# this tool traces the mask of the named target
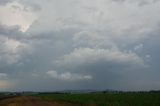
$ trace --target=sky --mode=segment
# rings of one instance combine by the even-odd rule
[[[125,90],[123,91],[130,90],[134,91],[143,90],[160,90],[160,48],[159,50],[160,42],[160,0],[0,0],[0,91],[44,91],[67,90],[92,89],[105,90],[103,89]]]

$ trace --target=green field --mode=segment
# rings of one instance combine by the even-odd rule
[[[160,93],[142,92],[122,92],[120,93],[85,93],[79,94],[81,93],[73,94],[69,93],[63,94],[47,93],[43,93],[36,95],[36,96],[40,97],[45,100],[52,101],[59,101],[68,102],[76,104],[83,104],[81,105],[88,104],[93,104],[97,106],[160,106]]]
[[[8,95],[7,93],[7,95],[4,93],[0,93],[0,101],[8,98],[14,97],[14,95]]]

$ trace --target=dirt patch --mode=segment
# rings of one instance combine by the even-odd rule
[[[31,97],[27,96],[19,96],[21,97],[16,97],[4,100],[0,102],[0,106],[52,106],[50,105],[46,102],[41,100],[38,98]]]
[[[18,96],[20,97],[16,97],[7,99],[0,101],[0,106],[87,106],[85,105],[74,104],[63,102],[58,102],[54,101],[56,102],[51,102],[45,101],[37,97],[27,96]],[[87,105],[90,106],[95,106],[93,105]]]

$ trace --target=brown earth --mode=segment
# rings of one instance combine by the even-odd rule
[[[55,102],[57,101],[53,102],[49,102],[41,99],[37,97],[27,96],[18,96],[20,97],[16,97],[7,99],[0,101],[0,106],[94,106],[92,105],[82,105],[74,104],[63,102]]]

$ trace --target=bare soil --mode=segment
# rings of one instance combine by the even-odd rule
[[[20,97],[16,97],[7,99],[0,101],[0,106],[87,106],[85,105],[74,104],[63,102],[58,102],[54,101],[56,102],[51,102],[45,101],[37,97],[27,96],[18,96]],[[91,106],[93,105],[88,105]]]

